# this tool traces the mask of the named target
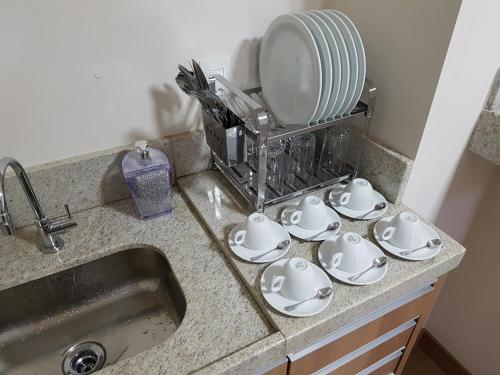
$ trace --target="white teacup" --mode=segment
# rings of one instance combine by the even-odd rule
[[[292,212],[289,218],[290,223],[296,225],[308,230],[321,229],[325,226],[326,218],[326,207],[323,201],[319,198],[315,196],[307,196],[301,200],[298,206],[294,212]]]
[[[382,239],[397,247],[405,249],[412,249],[421,246],[422,238],[422,230],[423,232],[422,224],[417,215],[411,212],[403,212],[398,215],[393,217],[388,226],[384,230],[381,235]]]
[[[336,251],[328,262],[330,267],[339,269],[343,271],[353,273],[362,271],[369,267],[371,262],[370,257],[369,257],[365,240],[358,234],[353,232],[349,232],[340,236],[335,240],[334,247]]]
[[[340,196],[338,200],[339,204],[353,210],[360,211],[368,210],[373,208],[373,189],[369,181],[361,178],[355,178],[348,183],[343,192]]]
[[[273,229],[271,221],[263,214],[258,212],[255,212],[248,216],[243,229],[236,232],[233,238],[235,244],[244,246],[249,249],[258,250],[270,250],[276,247],[278,243],[278,239]]]
[[[299,301],[313,297],[316,293],[316,273],[311,263],[304,259],[299,257],[295,257],[288,260],[283,266],[283,274],[274,276],[271,283],[271,290],[274,292],[278,292],[286,298]]]

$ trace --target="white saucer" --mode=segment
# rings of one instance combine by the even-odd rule
[[[373,198],[372,208],[366,210],[360,211],[351,209],[339,204],[338,203],[338,199],[345,189],[347,185],[339,183],[334,185],[332,190],[329,194],[329,199],[330,203],[335,210],[343,215],[354,219],[363,220],[368,220],[378,218],[384,215],[387,210],[387,206],[387,202],[384,196],[375,190],[373,190]],[[386,207],[383,209],[370,212],[376,204],[381,202],[386,202]]]
[[[325,222],[323,226],[317,229],[313,230],[305,229],[297,225],[292,224],[288,221],[290,213],[294,212],[298,205],[298,204],[286,207],[282,212],[281,217],[281,223],[289,233],[296,237],[304,240],[313,241],[322,241],[331,236],[337,234],[341,227],[341,219],[337,213],[333,209],[329,207],[325,207],[327,213]],[[339,227],[337,230],[321,233],[326,229],[328,224],[332,223],[334,222],[339,222]]]
[[[261,278],[260,287],[265,300],[276,310],[286,315],[297,317],[305,317],[317,314],[324,310],[329,304],[333,297],[333,293],[328,297],[324,299],[313,299],[303,303],[294,310],[286,312],[285,307],[301,301],[292,300],[283,296],[278,292],[271,292],[271,283],[274,275],[281,275],[283,266],[288,259],[281,259],[268,266],[264,271]],[[310,263],[313,267],[316,273],[317,282],[316,289],[327,287],[333,288],[332,283],[328,276],[321,268],[314,264]]]
[[[441,251],[442,245],[432,249],[430,248],[424,248],[416,251],[406,256],[399,253],[411,249],[404,249],[393,245],[389,242],[382,239],[380,235],[384,230],[394,216],[390,216],[382,219],[377,222],[374,227],[374,234],[375,238],[381,247],[397,257],[409,260],[426,260],[434,257]],[[430,239],[438,239],[440,238],[436,231],[428,223],[422,223],[423,228],[423,232],[420,246],[424,246]]]
[[[351,281],[349,277],[353,276],[364,270],[354,273],[343,271],[337,268],[333,268],[328,265],[326,261],[328,258],[328,253],[333,250],[334,241],[338,238],[338,236],[334,236],[322,243],[319,248],[318,255],[319,262],[326,271],[335,278],[343,282],[354,285],[367,285],[375,283],[383,279],[387,272],[388,268],[388,263],[383,267],[376,269],[371,269],[355,281]],[[368,254],[371,260],[385,255],[375,244],[367,240],[363,240],[366,242]]]
[[[237,224],[231,231],[228,238],[228,243],[232,251],[241,259],[254,263],[266,263],[274,261],[285,255],[288,251],[291,245],[291,241],[290,235],[284,227],[274,221],[270,221],[274,231],[277,233],[278,243],[286,240],[290,240],[290,244],[285,248],[280,250],[276,250],[256,260],[251,261],[251,258],[269,250],[258,250],[250,249],[242,245],[235,244],[234,240],[234,236],[237,231],[244,229],[244,223]]]

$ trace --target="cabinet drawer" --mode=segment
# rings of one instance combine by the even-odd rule
[[[349,375],[356,374],[360,372],[395,352],[403,350],[409,340],[414,328],[414,325],[388,339],[383,341],[378,345],[367,351],[363,352],[362,348],[358,349],[359,353],[354,352],[346,356],[318,371],[314,374],[321,375]],[[390,335],[391,333],[386,334]]]
[[[396,328],[406,322],[410,320],[418,318],[423,311],[427,308],[429,299],[432,297],[432,287],[430,286],[418,291],[414,292],[417,297],[413,298],[409,295],[395,302],[385,308],[388,312],[384,313],[383,309],[377,311],[362,319],[350,325],[352,329],[342,333],[342,329],[317,343],[295,354],[289,355],[291,362],[289,375],[294,375],[309,374],[319,370],[372,341]],[[391,305],[395,308],[391,310]]]
[[[360,372],[356,375],[386,375],[390,374],[395,373],[397,367],[403,355],[403,350],[400,349],[393,353],[385,357],[379,361],[371,365]]]
[[[383,366],[378,368],[378,369],[370,373],[370,375],[387,375],[395,373],[396,371],[397,366],[400,360],[400,357],[389,362]]]

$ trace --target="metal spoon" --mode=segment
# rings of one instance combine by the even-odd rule
[[[287,311],[291,311],[295,309],[300,305],[310,300],[315,299],[322,299],[326,298],[332,294],[333,290],[331,287],[325,287],[318,290],[315,296],[312,297],[295,304],[283,307]]]
[[[361,272],[357,274],[350,277],[349,278],[350,281],[355,281],[358,279],[367,272],[372,269],[380,268],[386,265],[388,260],[388,258],[384,256],[374,258],[372,266]]]
[[[272,252],[277,250],[281,250],[285,248],[290,245],[290,240],[285,240],[281,242],[274,248],[261,254],[250,258],[251,262],[252,261],[259,259],[264,256]]]
[[[404,252],[400,252],[400,255],[406,256],[416,251],[426,248],[434,249],[442,244],[442,241],[439,239],[432,239],[427,242],[426,245],[415,249],[403,251]]]
[[[361,218],[366,217],[366,216],[374,211],[376,211],[381,210],[386,208],[387,204],[386,202],[380,202],[376,204],[373,209],[362,215],[356,218]]]
[[[340,223],[338,222],[332,222],[334,223],[330,223],[325,230],[311,237],[305,239],[309,241],[312,240],[313,240],[324,233],[338,229],[340,227]]]

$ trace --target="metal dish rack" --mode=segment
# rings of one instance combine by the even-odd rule
[[[210,86],[215,90],[215,80],[220,87],[216,92],[229,109],[237,108],[244,114],[240,125],[226,129],[207,113],[203,112],[203,117],[207,142],[211,148],[213,160],[217,168],[254,209],[261,212],[267,206],[288,200],[320,188],[350,179],[356,176],[364,150],[363,146],[358,147],[357,154],[350,163],[345,161],[345,169],[327,179],[321,179],[316,175],[312,175],[308,183],[304,188],[297,190],[287,185],[283,194],[278,192],[266,183],[267,177],[268,142],[287,140],[300,134],[321,131],[347,122],[354,119],[364,118],[361,128],[361,137],[365,138],[374,112],[376,88],[370,80],[366,78],[362,98],[350,114],[310,124],[281,126],[274,121],[270,112],[261,101],[254,100],[255,94],[260,93],[260,88],[256,88],[242,91],[219,74],[209,78]],[[252,167],[247,161],[247,144],[252,141],[258,151],[257,166]],[[316,165],[320,160],[315,160]]]

